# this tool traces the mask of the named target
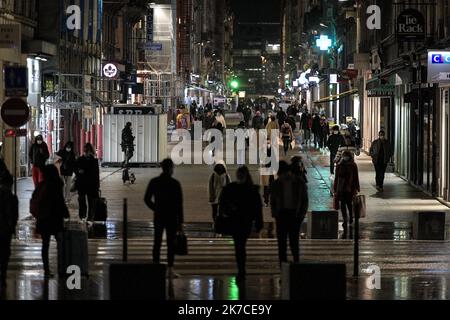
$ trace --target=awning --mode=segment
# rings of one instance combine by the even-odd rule
[[[188,89],[193,90],[197,90],[210,93],[213,93],[213,91],[203,88],[195,86],[192,86],[192,85],[188,87]]]
[[[348,96],[358,94],[358,89],[352,89],[354,90],[347,91],[336,95],[332,95],[328,97],[320,99],[320,100],[314,102],[314,104],[328,103],[329,102],[336,101]]]

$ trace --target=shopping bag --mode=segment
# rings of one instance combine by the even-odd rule
[[[293,139],[290,144],[291,150],[294,150],[296,145],[295,139]]]
[[[353,206],[354,208],[355,215],[356,217],[356,212],[359,212],[359,217],[361,218],[365,218],[366,216],[366,199],[365,195],[359,195],[355,197]]]
[[[175,255],[179,255],[181,256],[188,255],[188,247],[187,238],[184,232],[178,232],[176,238],[175,237],[174,249]]]

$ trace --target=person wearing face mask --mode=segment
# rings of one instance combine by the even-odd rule
[[[343,156],[343,152],[345,151],[349,151],[352,155],[352,157],[359,154],[359,152],[352,138],[349,134],[348,134],[344,136],[344,144],[339,147],[334,161],[336,165],[340,165]]]
[[[370,156],[372,157],[372,161],[374,165],[376,173],[376,187],[377,191],[382,192],[384,191],[384,181],[386,169],[389,162],[392,156],[392,152],[391,147],[389,142],[386,138],[385,132],[382,129],[379,133],[379,139],[375,140],[372,144],[370,150]]]
[[[31,147],[29,151],[29,158],[32,165],[32,176],[35,188],[44,180],[43,174],[43,168],[45,167],[46,163],[50,156],[47,144],[44,142],[42,134],[35,137],[35,140]]]
[[[338,125],[337,125],[333,127],[332,132],[328,139],[327,146],[329,148],[330,152],[330,172],[332,176],[334,173],[335,162],[334,161],[338,152],[339,147],[344,144],[344,139],[339,130],[340,129]]]
[[[86,216],[90,222],[94,217],[94,201],[99,198],[100,183],[99,170],[99,164],[98,160],[95,156],[95,152],[93,146],[88,142],[84,147],[84,155],[78,158],[75,164],[76,186],[78,192],[79,212],[79,216],[82,221],[86,221]]]
[[[67,203],[70,202],[71,193],[72,177],[74,173],[75,164],[76,160],[76,156],[74,150],[74,146],[73,142],[69,141],[65,145],[63,149],[59,150],[56,154],[59,158],[60,164],[60,174],[64,181],[64,197]]]
[[[352,205],[354,197],[360,192],[360,187],[358,169],[356,164],[350,151],[343,151],[342,160],[340,164],[336,169],[336,176],[333,188],[334,196],[339,200],[343,219],[343,225],[344,229],[347,229],[347,222],[351,225],[353,224],[353,210]],[[350,220],[348,219],[348,215],[350,216]]]

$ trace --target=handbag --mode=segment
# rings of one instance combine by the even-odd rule
[[[178,232],[175,239],[174,246],[174,251],[175,255],[178,255],[183,256],[188,255],[188,247],[187,238],[184,232]]]
[[[292,140],[290,144],[291,150],[294,150],[296,145],[296,144],[295,140]]]
[[[364,195],[360,195],[356,196],[353,202],[353,208],[356,217],[356,213],[359,212],[359,218],[365,218],[366,216],[366,196]]]

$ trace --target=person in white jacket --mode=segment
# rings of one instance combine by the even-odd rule
[[[209,201],[211,205],[212,209],[212,218],[214,223],[216,219],[218,214],[218,207],[221,194],[224,187],[230,183],[231,183],[231,179],[227,171],[225,163],[220,162],[215,165],[214,170],[209,179],[208,187]]]
[[[226,123],[226,121],[223,115],[221,110],[218,110],[215,119],[216,117],[216,121],[222,125],[223,130],[225,130],[227,128]]]

